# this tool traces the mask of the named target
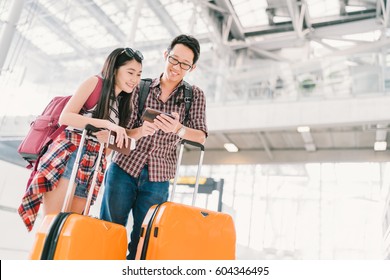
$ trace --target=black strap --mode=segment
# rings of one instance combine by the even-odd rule
[[[141,79],[140,84],[139,100],[138,105],[138,120],[140,120],[145,104],[146,100],[150,90],[150,86],[152,82],[152,79],[148,78],[144,78],[146,79]]]
[[[155,218],[159,209],[163,203],[159,203],[155,208],[149,221],[148,220],[148,225],[147,225],[143,244],[141,253],[140,260],[146,260],[146,257],[149,243],[152,227],[155,220]]]
[[[143,110],[146,102],[147,97],[150,91],[150,86],[153,80],[149,78],[148,78],[141,79],[140,84],[139,100],[138,105],[138,120],[140,120],[142,115]],[[185,112],[185,116],[183,124],[186,126],[189,120],[189,112],[192,104],[193,94],[192,87],[188,82],[184,81],[182,86],[184,93]]]
[[[54,219],[44,242],[44,244],[41,255],[41,260],[53,260],[55,255],[56,249],[61,232],[61,231],[66,220],[72,213],[68,212],[60,212]]]
[[[184,94],[185,112],[185,116],[183,124],[186,126],[188,122],[189,118],[189,112],[191,107],[192,101],[193,96],[192,87],[190,84],[185,81],[183,81]]]

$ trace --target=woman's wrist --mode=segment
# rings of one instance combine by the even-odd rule
[[[111,127],[112,123],[108,120],[104,120],[105,122],[105,126],[104,124],[105,128],[107,128],[108,130],[112,130],[112,125]]]

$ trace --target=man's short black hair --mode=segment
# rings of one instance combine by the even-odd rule
[[[200,53],[200,45],[197,39],[192,36],[183,34],[174,38],[171,43],[168,49],[168,51],[171,51],[174,47],[174,46],[178,44],[182,44],[186,46],[192,50],[194,54],[193,64],[194,64],[198,61]]]

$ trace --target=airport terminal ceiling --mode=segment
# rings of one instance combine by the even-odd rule
[[[367,98],[386,98],[390,91],[389,54],[389,3],[385,0],[221,0],[116,0],[63,0],[1,0],[0,5],[0,87],[1,91],[0,136],[1,158],[9,160],[14,156],[5,151],[16,146],[33,115],[40,112],[49,95],[68,94],[86,77],[99,71],[104,58],[115,47],[130,46],[141,50],[145,56],[144,77],[158,75],[162,68],[162,53],[171,39],[181,33],[193,34],[201,41],[201,57],[196,70],[188,76],[188,82],[197,84],[205,91],[209,108],[247,106],[271,107],[283,104],[315,104],[319,101],[340,100],[363,100]],[[297,126],[284,125],[251,128],[244,126],[225,130],[211,126],[205,161],[210,164],[231,163],[269,163],[319,161],[387,161],[387,148],[382,152],[374,152],[375,143],[387,143],[390,118],[379,121],[363,116],[360,120],[351,122],[345,121]],[[32,100],[25,107],[19,102],[20,112],[12,110],[11,100]],[[227,142],[235,144],[239,148],[239,153],[228,153],[223,146]],[[41,106],[30,106],[39,100]],[[210,113],[210,118],[218,118]]]

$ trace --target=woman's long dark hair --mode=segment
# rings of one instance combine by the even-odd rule
[[[110,54],[107,58],[102,69],[101,74],[103,81],[102,91],[96,109],[93,113],[93,118],[104,119],[108,119],[110,114],[109,107],[111,99],[115,99],[115,75],[119,67],[123,65],[128,61],[130,61],[134,59],[138,62],[142,64],[142,60],[141,60],[136,56],[131,57],[124,53],[124,48],[118,48],[113,51]],[[130,105],[130,94],[123,94],[121,98],[120,98],[118,110],[119,112],[119,125],[123,127],[127,125],[131,110]]]

